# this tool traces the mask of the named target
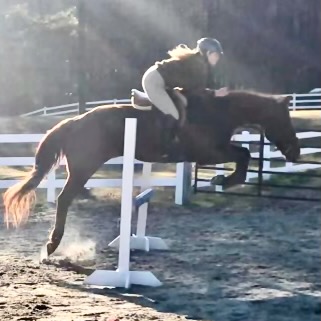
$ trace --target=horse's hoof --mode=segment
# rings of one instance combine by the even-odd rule
[[[58,247],[53,244],[54,243],[48,242],[46,246],[47,250],[47,257],[49,257],[56,249]]]
[[[43,263],[47,261],[48,260],[48,256],[47,247],[45,246],[44,245],[41,249],[40,254],[40,263]]]
[[[210,181],[210,184],[213,185],[224,185],[224,183],[225,179],[226,179],[224,175],[216,175],[218,176],[214,176]]]

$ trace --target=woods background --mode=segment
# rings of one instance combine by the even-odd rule
[[[78,102],[77,88],[80,70],[85,73],[86,80],[85,93],[86,101],[129,97],[131,87],[141,88],[141,78],[145,70],[156,61],[167,57],[166,52],[177,44],[183,43],[194,47],[198,38],[206,36],[218,38],[222,43],[226,55],[214,72],[217,87],[227,85],[232,88],[240,88],[252,89],[273,93],[304,93],[321,85],[321,45],[320,0],[134,0],[92,0],[84,1],[83,20],[85,24],[85,43],[82,63],[79,65],[77,1],[65,0],[48,1],[44,0],[23,1],[15,0],[0,0],[0,107],[1,115],[16,115],[47,106]]]

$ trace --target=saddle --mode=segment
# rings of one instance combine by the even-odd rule
[[[138,90],[136,89],[132,89],[131,92],[131,103],[134,108],[142,110],[151,110],[152,108],[152,104],[146,93]]]
[[[151,110],[153,106],[148,96],[145,92],[140,91],[136,89],[132,89],[131,92],[131,103],[134,108],[137,109],[145,111]],[[180,92],[180,89],[176,88],[171,91],[172,95],[170,96],[173,98],[175,105],[177,108],[180,116],[179,127],[183,126],[186,120],[186,110],[188,102],[186,97]]]
[[[176,121],[172,116],[168,115],[164,115],[160,118],[162,123],[162,147],[163,155],[164,159],[169,159],[174,158],[183,161],[185,157],[180,145],[180,140],[178,136],[178,133],[185,123],[186,119],[187,99],[176,89],[172,90],[169,90],[168,93],[172,99],[179,113],[180,117],[179,121]],[[153,105],[149,98],[147,94],[136,89],[131,89],[131,103],[134,108],[145,111],[152,110]]]

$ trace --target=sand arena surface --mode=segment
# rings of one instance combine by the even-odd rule
[[[320,321],[320,204],[265,201],[261,206],[245,209],[192,207],[183,209],[179,207],[151,205],[148,220],[148,234],[161,237],[171,246],[169,251],[147,253],[138,251],[132,253],[132,270],[150,270],[164,283],[162,287],[150,288],[135,286],[128,290],[120,289],[90,289],[82,285],[85,275],[95,268],[116,269],[118,252],[106,245],[118,235],[117,221],[120,213],[119,200],[111,203],[91,201],[77,201],[72,207],[67,222],[66,233],[57,255],[53,257],[50,264],[38,265],[39,251],[47,239],[48,230],[53,223],[53,208],[33,214],[26,227],[16,231],[0,226],[0,321],[14,320],[99,321],[113,319],[137,321],[154,320],[167,320],[260,321]]]

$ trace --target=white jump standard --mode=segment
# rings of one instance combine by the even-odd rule
[[[162,239],[158,237],[146,236],[146,230],[147,214],[149,202],[154,193],[153,189],[149,188],[135,197],[134,201],[134,205],[135,213],[139,212],[138,213],[137,227],[136,234],[132,234],[130,238],[130,248],[133,249],[149,251],[152,249],[157,250],[168,250],[168,246]],[[119,248],[119,241],[120,235],[109,244],[110,247]]]
[[[118,269],[116,271],[100,270],[95,271],[85,279],[84,284],[91,285],[101,286],[122,287],[129,288],[131,284],[150,286],[159,286],[163,284],[149,271],[130,271],[130,261],[131,221],[133,205],[132,197],[133,193],[134,169],[136,142],[137,119],[135,118],[125,119],[124,148],[122,183],[121,212],[120,232],[119,241]],[[139,202],[141,202],[143,197],[141,197]]]

